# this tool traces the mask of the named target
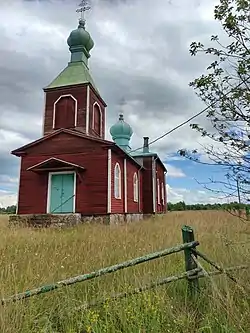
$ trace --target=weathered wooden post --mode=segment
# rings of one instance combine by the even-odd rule
[[[198,294],[199,290],[198,272],[197,274],[192,275],[192,279],[188,279],[188,295],[192,297]],[[185,250],[184,248],[185,264],[185,268],[187,272],[196,268],[198,268],[196,262],[193,260],[192,255],[192,249],[190,248],[186,248]],[[192,227],[186,225],[182,227],[182,231],[183,243],[187,243],[195,241],[194,240],[194,233]]]
[[[246,217],[247,221],[249,221],[250,214],[250,210],[248,205],[246,205],[245,209]]]

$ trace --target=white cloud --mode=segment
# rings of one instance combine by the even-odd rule
[[[222,194],[218,194],[211,192],[213,191],[196,189],[178,188],[174,188],[167,184],[166,187],[168,202],[175,203],[182,201],[183,201],[187,204],[196,204],[194,203],[209,204],[220,203],[220,204],[228,202],[238,201],[238,198],[235,196],[230,196],[230,198],[225,198]]]
[[[221,200],[216,196],[211,193],[213,192],[207,191],[202,191],[198,189],[194,189],[190,190],[185,188],[173,188],[168,185],[166,185],[167,192],[168,196],[168,201],[174,203],[181,201],[183,201],[187,204],[204,203],[204,204],[209,203],[211,204],[220,202],[221,203],[225,202],[225,200]]]
[[[168,172],[167,171],[167,176],[173,178],[181,178],[186,177],[185,173],[181,169],[169,164],[165,164],[166,168]]]
[[[94,0],[92,9],[87,15],[87,29],[93,37],[95,46],[91,52],[89,64],[93,78],[107,104],[107,138],[110,139],[109,128],[117,119],[120,109],[118,105],[119,100],[124,97],[126,101],[124,113],[126,121],[130,123],[134,131],[132,139],[132,149],[143,146],[143,136],[149,136],[151,141],[174,127],[202,109],[203,105],[188,85],[188,83],[203,72],[210,60],[206,57],[191,57],[189,53],[189,45],[193,40],[209,41],[209,35],[217,33],[218,25],[212,18],[213,0],[176,0],[171,2],[164,0],[155,0],[153,7],[151,0],[112,1]],[[40,136],[44,106],[43,93],[42,88],[51,81],[66,66],[70,56],[66,41],[69,34],[77,25],[77,19],[74,1],[60,1],[60,7],[57,0],[45,1],[5,1],[0,14],[1,26],[0,35],[2,42],[0,46],[0,160],[1,169],[0,188],[6,188],[6,180],[18,177],[18,159],[9,155],[10,151]],[[202,138],[187,125],[154,144],[151,149],[159,154],[162,159],[172,156],[181,148],[193,149],[197,147],[198,142],[207,143],[208,138]],[[185,173],[180,169],[175,167],[168,165],[169,176],[174,178],[185,177]],[[195,120],[205,125],[207,121],[203,116]],[[176,196],[182,195],[178,189]],[[11,189],[14,184],[9,181]]]
[[[0,190],[0,208],[7,207],[7,206],[16,205],[17,201],[17,195],[12,193],[10,193],[7,191]]]

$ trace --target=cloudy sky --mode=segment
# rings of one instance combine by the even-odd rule
[[[211,34],[220,33],[220,26],[213,18],[213,9],[217,1],[209,0],[92,0],[92,10],[87,13],[87,28],[95,42],[95,48],[91,51],[90,66],[93,78],[108,106],[107,113],[107,138],[110,139],[108,130],[118,117],[120,101],[123,97],[126,101],[124,113],[126,120],[133,128],[132,148],[136,148],[142,146],[142,136],[149,136],[151,141],[205,107],[189,86],[189,82],[204,72],[210,61],[206,56],[190,57],[189,46],[192,41],[208,42]],[[75,11],[80,0],[33,0],[2,0],[0,15],[0,206],[15,203],[18,181],[19,158],[10,155],[10,151],[41,136],[44,97],[42,88],[52,81],[55,76],[66,66],[70,56],[66,41],[70,31],[76,28],[78,21],[78,15]],[[197,165],[179,158],[176,152],[182,148],[194,149],[201,143],[206,144],[208,139],[203,139],[187,125],[152,145],[151,149],[159,153],[168,168],[168,189],[170,201],[203,202],[212,202],[217,201],[194,180],[205,181],[215,172],[219,178],[222,174],[221,170]],[[205,119],[201,116],[195,122],[204,123]]]

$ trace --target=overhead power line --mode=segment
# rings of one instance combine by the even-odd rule
[[[210,108],[214,106],[218,101],[217,99],[216,101],[212,103],[201,111],[197,113],[183,122],[173,128],[167,132],[166,132],[160,136],[148,143],[150,144],[147,145],[151,145],[156,142],[160,140],[166,136],[170,134],[181,127],[185,125],[192,120],[205,112]],[[244,83],[245,83],[245,80],[244,80],[226,93],[223,95],[225,96],[229,95],[233,90],[239,87]],[[130,151],[130,153],[135,152],[141,149],[143,149],[143,146],[136,149]],[[247,78],[248,80],[250,77],[250,76]]]

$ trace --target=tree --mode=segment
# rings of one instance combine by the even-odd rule
[[[190,124],[191,128],[200,132],[202,137],[209,137],[212,144],[202,147],[202,151],[195,150],[189,151],[183,149],[179,151],[180,155],[199,163],[222,166],[225,170],[225,181],[219,181],[211,179],[203,186],[214,191],[213,184],[224,186],[215,192],[222,193],[229,197],[237,194],[237,189],[239,184],[241,197],[244,201],[248,200],[250,179],[250,156],[249,152],[250,134],[250,18],[250,0],[220,0],[219,4],[215,6],[214,13],[215,20],[219,21],[225,33],[220,37],[216,35],[211,36],[211,46],[205,47],[201,42],[193,42],[190,46],[190,52],[192,56],[197,56],[198,53],[202,53],[213,59],[207,69],[207,73],[194,80],[190,85],[209,108],[206,112],[206,116],[212,126],[212,131],[197,124]],[[208,162],[201,157],[205,155],[209,158]]]
[[[16,206],[14,205],[10,206],[9,206],[5,208],[0,208],[0,214],[15,214],[16,210]]]

